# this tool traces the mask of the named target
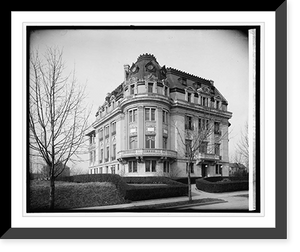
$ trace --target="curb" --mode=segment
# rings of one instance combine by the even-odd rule
[[[227,201],[221,199],[218,199],[214,200],[201,203],[188,203],[180,205],[161,207],[159,207],[168,204],[175,204],[181,201],[167,202],[158,203],[146,204],[142,204],[140,205],[133,202],[133,203],[117,205],[102,206],[96,207],[98,206],[92,207],[88,207],[72,209],[73,210],[77,211],[78,210],[93,210],[93,211],[97,210],[101,211],[108,210],[121,210],[119,211],[126,210],[132,210],[147,209],[155,211],[155,210],[170,209],[184,208],[185,207],[194,206],[215,204],[222,203],[226,203]]]
[[[161,209],[177,209],[189,207],[196,206],[210,205],[215,204],[223,203],[227,203],[229,201],[221,200],[217,200],[215,201],[207,202],[199,203],[195,203],[183,205],[176,206],[166,207]]]

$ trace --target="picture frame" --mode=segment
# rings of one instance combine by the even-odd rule
[[[287,191],[287,165],[288,159],[286,149],[287,151],[287,79],[288,75],[287,62],[287,17],[288,3],[284,2],[274,10],[276,22],[276,103],[276,179],[276,207],[275,218],[276,226],[265,228],[261,227],[243,228],[230,228],[230,226],[221,228],[199,228],[195,227],[191,228],[123,228],[112,228],[39,228],[16,228],[18,225],[15,220],[10,223],[7,221],[6,230],[0,239],[85,239],[182,239],[287,239],[287,206],[288,202]],[[6,218],[13,217],[12,209],[7,207]],[[16,205],[16,203],[10,204],[10,194],[5,206],[22,206],[20,203]],[[10,173],[7,173],[10,179],[16,174],[12,172],[10,177]],[[13,186],[11,193],[15,192]],[[14,147],[16,142],[12,142]],[[15,48],[16,44],[11,47]],[[14,117],[13,111],[11,116]],[[13,228],[11,224],[15,224]]]

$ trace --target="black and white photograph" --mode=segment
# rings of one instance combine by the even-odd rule
[[[135,26],[28,26],[26,30],[27,129],[26,213],[94,213],[98,212],[167,213],[261,213],[260,183],[259,134],[260,96],[260,26]]]
[[[104,244],[112,239],[135,239],[133,248],[147,247],[146,239],[169,240],[180,251],[189,247],[179,246],[179,240],[202,240],[201,248],[224,250],[223,245],[209,239],[241,239],[231,244],[230,249],[252,251],[258,249],[244,244],[244,239],[287,239],[287,147],[286,143],[287,89],[287,1],[273,2],[266,6],[242,6],[236,11],[226,8],[190,12],[142,11],[133,12],[121,11],[61,11],[11,12],[11,169],[3,169],[3,180],[10,182],[10,187],[1,183],[3,194],[10,195],[9,200],[1,199],[1,206],[5,212],[1,235],[1,239],[41,239],[29,247],[53,252],[53,246],[44,244],[43,239],[74,239],[72,243],[77,251]],[[88,241],[79,246],[79,239],[100,239],[101,241]],[[157,243],[159,249],[172,249],[167,244]],[[60,249],[72,249],[59,241]],[[149,249],[154,251],[156,245],[150,241]],[[119,249],[124,249],[121,243],[113,242]]]

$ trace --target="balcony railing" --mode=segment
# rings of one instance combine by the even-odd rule
[[[126,158],[140,156],[146,156],[164,157],[177,158],[177,152],[172,150],[160,149],[136,149],[132,150],[127,150],[118,152],[118,158]]]

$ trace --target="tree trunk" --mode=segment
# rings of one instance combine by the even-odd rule
[[[191,170],[191,164],[189,161],[188,168],[188,195],[189,201],[192,201],[191,184],[191,180],[190,176]]]
[[[51,176],[50,179],[50,190],[49,205],[50,210],[54,210],[55,194],[55,181],[54,176]]]

